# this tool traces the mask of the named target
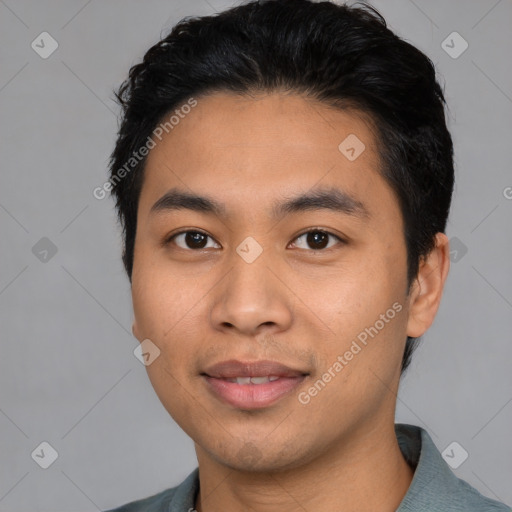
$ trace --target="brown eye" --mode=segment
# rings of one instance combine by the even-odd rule
[[[183,249],[194,250],[201,250],[207,248],[207,243],[208,239],[214,240],[208,235],[200,231],[191,231],[183,231],[172,236],[167,242],[168,243],[174,242],[178,247]]]
[[[317,229],[313,229],[306,232],[298,236],[295,240],[304,239],[307,246],[311,249],[316,250],[320,250],[332,247],[332,243],[329,247],[329,237],[333,238],[339,242],[345,242],[339,237],[329,232]],[[294,243],[295,246],[299,246],[299,248],[303,248],[298,243]]]

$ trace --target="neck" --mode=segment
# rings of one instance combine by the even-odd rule
[[[360,430],[308,463],[278,472],[263,472],[241,471],[220,463],[196,445],[199,467],[200,490],[195,505],[197,512],[223,512],[227,510],[250,510],[256,512],[294,512],[298,510],[321,510],[327,512],[362,512],[378,510],[382,512],[395,512],[411,484],[413,471],[403,457],[398,445],[393,423],[385,429],[375,428],[365,433]]]

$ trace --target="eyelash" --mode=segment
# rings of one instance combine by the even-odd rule
[[[310,233],[321,233],[329,236],[334,238],[343,245],[347,242],[345,240],[331,232],[320,228],[311,228],[296,236],[293,240],[294,241]],[[163,240],[163,246],[167,247],[174,239],[180,235],[189,233],[200,234],[212,239],[213,241],[213,238],[205,232],[198,229],[192,230],[185,230],[175,233]],[[323,252],[328,251],[334,247],[327,247],[329,248],[317,249],[300,249],[302,250],[306,250],[314,252]],[[186,251],[199,252],[206,249],[194,249],[178,247],[178,248]]]

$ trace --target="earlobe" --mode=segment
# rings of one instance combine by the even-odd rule
[[[450,265],[449,254],[449,242],[447,236],[443,233],[436,233],[436,246],[428,255],[421,260],[417,277],[410,294],[409,315],[407,327],[407,335],[411,337],[419,337],[423,335],[432,324],[440,304],[445,282],[447,277]]]

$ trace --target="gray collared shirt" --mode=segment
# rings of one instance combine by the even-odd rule
[[[415,468],[413,479],[408,490],[396,512],[512,512],[512,508],[492,499],[485,497],[466,482],[456,477],[437,449],[428,433],[420,427],[396,423],[395,430],[399,446],[405,458],[411,466]],[[149,497],[129,503],[105,512],[193,512],[199,487],[199,470],[197,467],[179,486],[168,489]]]

